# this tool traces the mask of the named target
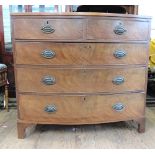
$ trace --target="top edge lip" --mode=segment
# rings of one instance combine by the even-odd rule
[[[152,17],[150,16],[141,15],[129,14],[124,14],[110,13],[106,13],[90,12],[62,12],[56,13],[40,12],[26,12],[24,13],[12,13],[9,15],[14,16],[91,16],[106,17],[117,17],[132,18],[143,18],[152,19]]]

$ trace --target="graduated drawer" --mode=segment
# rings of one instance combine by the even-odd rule
[[[131,94],[129,93],[127,94],[102,95],[65,95],[67,96],[59,95],[21,95],[21,93],[18,97],[19,101],[19,115],[21,120],[33,121],[37,121],[37,123],[45,122],[48,123],[52,123],[57,124],[55,123],[64,124],[62,123],[71,124],[82,124],[97,123],[109,121],[115,121],[128,120],[133,119],[137,117],[142,117],[144,110],[144,94],[133,93]]]
[[[87,22],[87,37],[85,38],[92,40],[96,39],[108,41],[117,41],[115,42],[122,41],[144,41],[149,40],[149,26],[150,28],[149,22],[143,21],[134,20],[112,19],[89,19]]]
[[[15,50],[16,54],[15,64],[36,64],[61,65],[97,65],[114,64],[112,65],[119,64],[146,64],[147,59],[147,44],[130,44],[102,43],[62,43],[42,42],[16,42]]]
[[[17,39],[48,39],[61,40],[65,39],[74,40],[82,39],[83,37],[83,21],[78,19],[35,19],[31,18],[33,19],[15,19],[14,24],[13,22],[14,34],[14,38]]]
[[[62,92],[60,93],[68,92],[73,93],[73,92],[77,93],[84,92],[88,93],[99,92],[114,92],[131,91],[144,90],[145,82],[145,73],[146,75],[145,67],[124,68],[119,67],[111,68],[110,67],[104,68],[89,68],[85,69],[79,68],[52,68],[44,67],[40,68],[36,67],[32,68],[24,67],[16,68],[16,81],[18,85],[17,87],[20,92]]]

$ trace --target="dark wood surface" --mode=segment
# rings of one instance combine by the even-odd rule
[[[67,13],[63,14],[35,13],[26,13],[24,14],[12,14],[12,22],[14,50],[14,55],[16,82],[16,86],[18,106],[18,138],[24,138],[26,127],[32,124],[46,123],[59,124],[86,124],[84,123],[94,124],[98,123],[124,120],[135,120],[138,124],[138,132],[145,132],[145,102],[147,78],[148,47],[150,32],[150,18],[141,16],[113,14],[85,13]],[[55,51],[55,57],[51,59],[44,59],[40,53],[45,49],[49,49]],[[46,114],[45,107],[49,104],[56,104],[58,107],[58,112],[54,114]],[[122,112],[116,112],[112,110],[112,104],[122,102],[126,105]],[[113,52],[118,49],[126,50],[127,54],[125,57],[118,59],[113,56]],[[46,76],[53,76],[56,82],[52,85],[47,85],[43,84],[42,80]],[[43,25],[50,24],[55,31],[50,34],[43,33],[41,29]],[[111,81],[118,76],[124,76],[124,84],[116,85]],[[113,31],[120,23],[127,30],[121,34],[117,34]]]

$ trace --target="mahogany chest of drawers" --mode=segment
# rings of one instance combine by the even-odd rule
[[[25,129],[32,124],[64,124],[68,125],[75,124],[95,124],[107,122],[113,122],[131,120],[138,121],[138,132],[144,132],[145,128],[145,100],[147,80],[148,45],[150,37],[150,18],[141,16],[131,15],[110,14],[98,13],[61,13],[57,14],[41,13],[21,13],[19,14],[12,14],[12,28],[14,56],[15,69],[16,89],[18,105],[18,138],[24,138],[25,134]]]

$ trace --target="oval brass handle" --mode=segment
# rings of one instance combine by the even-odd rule
[[[55,105],[47,105],[44,109],[45,112],[49,113],[53,113],[57,111],[57,109]]]
[[[41,54],[44,58],[49,59],[54,58],[56,54],[54,51],[50,50],[44,50]]]
[[[43,84],[48,85],[53,85],[57,82],[56,81],[55,77],[49,76],[44,76],[42,80]]]
[[[46,34],[52,33],[56,30],[54,29],[48,24],[44,26],[41,28],[41,29],[43,33],[48,33]]]
[[[122,50],[116,50],[113,54],[115,58],[119,58],[118,59],[125,57],[127,54],[127,52]]]
[[[125,108],[125,106],[121,103],[117,103],[112,106],[112,107],[115,111],[120,112],[124,110]]]
[[[124,83],[124,77],[122,76],[118,76],[116,77],[112,80],[113,84],[119,85],[123,83]]]
[[[127,31],[122,24],[123,23],[119,23],[119,25],[117,25],[114,29],[114,33],[118,35],[121,35]]]

